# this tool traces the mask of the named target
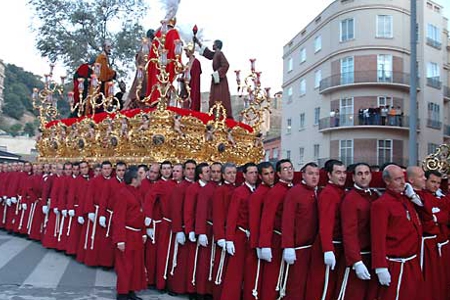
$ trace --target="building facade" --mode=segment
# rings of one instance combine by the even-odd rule
[[[283,116],[281,138],[282,156],[291,158],[297,170],[307,161],[316,161],[320,164],[331,158],[341,159],[347,164],[363,161],[376,166],[391,161],[404,165],[408,165],[410,61],[410,0],[336,0],[302,30],[284,47],[283,88]],[[450,75],[450,52],[447,19],[442,16],[443,7],[431,1],[419,0],[417,6],[418,33],[417,56],[418,77],[417,81],[418,133],[418,154],[419,160],[444,142],[450,142]]]
[[[0,58],[0,112],[2,112],[2,110],[4,103],[4,88],[5,70],[5,66],[2,60]]]

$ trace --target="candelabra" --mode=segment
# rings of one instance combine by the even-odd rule
[[[261,88],[261,72],[256,71],[255,66],[256,59],[250,59],[250,73],[244,79],[242,83],[239,70],[235,70],[239,98],[243,98],[244,104],[244,109],[240,112],[243,118],[243,122],[253,127],[255,133],[260,133],[261,125],[264,121],[263,117],[266,112],[270,113],[270,105],[271,101],[270,94],[270,88]]]

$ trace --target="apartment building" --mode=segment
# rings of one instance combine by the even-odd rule
[[[284,46],[283,89],[283,114],[281,138],[281,156],[290,158],[298,170],[305,162],[316,161],[320,164],[330,158],[341,159],[347,164],[363,161],[373,165],[380,165],[391,160],[404,165],[408,164],[409,117],[410,61],[410,0],[335,0]],[[418,156],[420,160],[442,143],[450,141],[450,46],[447,20],[443,15],[443,7],[434,1],[419,0],[417,6],[418,33],[417,58]]]
[[[2,112],[2,110],[4,103],[4,88],[5,70],[5,66],[2,60],[0,58],[0,112]]]

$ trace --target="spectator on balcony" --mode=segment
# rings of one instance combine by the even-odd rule
[[[398,106],[396,110],[396,125],[402,127],[403,112],[400,106]]]
[[[330,127],[335,127],[335,118],[336,114],[335,110],[331,110],[330,113]]]
[[[339,109],[336,109],[335,112],[335,127],[339,127],[340,125],[340,114]]]
[[[379,106],[374,108],[374,124],[376,125],[380,125],[381,123],[381,107]]]
[[[381,106],[380,114],[381,116],[381,125],[385,125],[388,123],[386,123],[389,111],[389,109],[387,105],[385,106]]]
[[[369,108],[365,108],[363,112],[364,116],[364,125],[369,125],[370,121],[370,112]]]
[[[361,107],[358,111],[358,125],[363,125],[364,123],[364,109],[362,108]]]
[[[396,126],[396,111],[394,106],[391,106],[391,107],[388,114],[388,124],[391,126]]]

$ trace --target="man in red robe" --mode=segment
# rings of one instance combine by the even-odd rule
[[[64,171],[62,182],[58,197],[58,203],[57,208],[61,215],[60,218],[60,226],[58,232],[56,250],[66,250],[67,242],[67,233],[70,216],[68,214],[67,206],[67,202],[69,187],[71,184],[73,179],[72,175],[73,167],[72,163],[68,162],[63,166]]]
[[[40,230],[44,219],[44,215],[42,213],[42,204],[41,196],[42,198],[43,178],[43,165],[39,164],[35,164],[33,167],[33,174],[31,178],[31,182],[29,187],[26,192],[29,203],[29,208],[30,212],[26,228],[27,232],[29,238],[35,240],[41,240],[41,232]],[[46,173],[49,169],[49,164],[45,164]],[[33,228],[38,229],[38,231],[33,231]]]
[[[12,232],[18,214],[20,205],[18,207],[18,200],[19,202],[18,193],[19,186],[21,174],[19,163],[13,162],[11,165],[11,171],[9,174],[5,187],[7,199],[6,201],[7,207],[5,214],[4,221],[6,230]]]
[[[201,91],[200,87],[201,81],[201,75],[202,71],[200,61],[195,57],[194,52],[195,48],[194,44],[190,43],[184,48],[186,55],[188,59],[187,66],[188,68],[185,72],[182,78],[183,82],[182,83],[184,87],[184,81],[188,81],[190,92],[189,98],[187,98],[187,91],[184,95],[182,92],[182,96],[184,99],[183,108],[190,109],[196,111],[201,111]]]
[[[371,255],[370,216],[370,209],[372,202],[378,198],[380,194],[376,190],[369,188],[372,177],[369,164],[363,163],[359,163],[354,166],[353,177],[354,187],[345,197],[341,206],[341,218],[343,241],[345,252],[346,270],[340,292],[342,299],[353,299],[357,300],[374,299],[375,297],[374,293],[377,285],[377,280],[375,275],[371,270]]]
[[[372,267],[377,275],[379,283],[376,300],[406,300],[425,299],[421,294],[423,283],[418,256],[422,235],[422,226],[411,199],[406,196],[404,175],[402,169],[395,165],[389,165],[383,171],[383,179],[386,185],[386,193],[371,204],[371,233]]]
[[[277,162],[276,167],[277,174],[279,178],[279,182],[272,188],[268,191],[263,200],[263,205],[259,238],[259,246],[261,250],[260,258],[266,261],[264,265],[264,271],[262,275],[262,280],[261,297],[264,299],[273,300],[278,299],[281,286],[280,276],[282,276],[280,268],[282,260],[281,237],[282,216],[283,208],[283,203],[285,196],[289,189],[293,186],[292,182],[294,175],[293,165],[289,159],[283,159]]]
[[[244,179],[244,183],[239,187],[234,190],[231,198],[226,221],[226,248],[228,255],[228,259],[227,266],[225,271],[223,289],[221,299],[239,299],[241,294],[244,280],[245,269],[243,267],[251,250],[249,240],[250,235],[249,226],[249,207],[248,203],[251,195],[255,190],[258,177],[258,169],[255,163],[248,163],[243,166],[242,170]],[[252,293],[252,289],[243,292],[250,296]]]
[[[288,300],[295,299],[304,300],[308,271],[311,259],[311,255],[312,245],[317,237],[318,229],[317,188],[319,181],[319,169],[316,163],[311,163],[304,165],[301,171],[302,175],[302,182],[288,191],[284,200],[282,228],[282,237],[283,259],[290,269],[286,270],[285,278],[280,293],[285,294],[284,299]]]
[[[201,49],[200,54],[213,62],[213,69],[210,93],[209,105],[210,109],[218,100],[223,105],[227,112],[227,118],[233,119],[232,109],[231,102],[231,98],[227,79],[226,74],[229,68],[229,64],[222,50],[223,43],[219,40],[215,40],[213,44],[213,52],[206,47],[202,45],[196,37],[194,37],[194,41],[199,45]]]
[[[306,299],[318,299],[331,300],[339,291],[340,285],[338,282],[345,270],[345,260],[343,254],[341,225],[340,210],[341,202],[345,194],[344,187],[346,180],[346,168],[343,163],[337,160],[330,160],[325,164],[325,168],[329,181],[318,197],[319,231],[319,237],[314,244],[312,250],[312,255],[306,293]]]
[[[117,295],[116,299],[121,300],[127,300],[131,299],[136,300],[143,300],[135,294],[135,291],[146,289],[147,286],[144,261],[144,247],[147,237],[145,230],[144,219],[145,218],[141,204],[141,194],[138,188],[141,181],[138,175],[137,168],[131,167],[126,172],[124,176],[125,187],[122,185],[119,190],[115,193],[113,202],[115,203],[112,225],[113,242],[116,247],[115,252],[115,268],[117,276]]]
[[[80,65],[76,71],[73,76],[73,107],[79,103],[82,100],[86,99],[89,91],[89,86],[90,80],[92,73],[92,66],[95,62],[95,56],[87,63]],[[83,84],[81,98],[80,100],[79,85],[79,80],[80,78],[84,79]],[[71,114],[70,117],[78,117],[78,113],[80,109],[78,106]],[[85,109],[83,106],[83,111]]]
[[[22,234],[27,234],[27,225],[30,212],[31,200],[28,196],[28,191],[32,184],[33,173],[32,170],[32,166],[30,162],[24,162],[24,170],[22,173],[19,185],[19,189],[18,193],[20,200],[20,209],[13,231]]]
[[[39,230],[39,234],[42,236],[38,239],[42,240],[44,239],[47,226],[49,217],[49,207],[51,203],[51,191],[53,187],[53,183],[55,178],[56,178],[58,173],[56,164],[52,164],[49,169],[49,173],[43,173],[42,194],[41,207],[43,215],[42,227]],[[31,230],[35,233],[36,228]],[[37,226],[36,222],[34,226]]]

